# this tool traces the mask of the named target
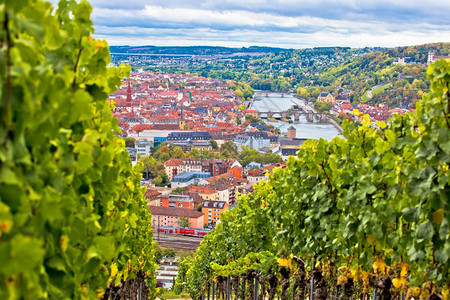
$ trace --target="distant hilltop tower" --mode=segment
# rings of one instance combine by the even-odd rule
[[[428,65],[434,62],[434,54],[432,50],[430,49],[428,53],[427,65]]]
[[[126,103],[126,107],[128,111],[131,111],[132,109],[132,102],[131,87],[131,83],[129,78],[128,83],[127,94]]]
[[[296,129],[291,125],[287,130],[287,136],[288,138],[292,138],[292,139],[296,138]]]

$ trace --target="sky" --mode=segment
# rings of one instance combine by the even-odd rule
[[[389,47],[422,44],[434,42],[450,42],[450,1],[445,0],[267,0],[108,0],[90,0],[93,10],[92,14],[95,30],[95,38],[106,39],[110,45],[130,45],[183,46],[204,45],[233,47],[264,46],[299,49],[303,48],[331,46],[368,47],[382,46]]]

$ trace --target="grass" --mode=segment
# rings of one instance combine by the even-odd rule
[[[190,295],[186,293],[176,294],[172,291],[167,291],[158,297],[160,299],[174,299],[189,298],[190,300]]]
[[[382,92],[390,87],[391,87],[391,83],[388,83],[382,86],[380,86],[372,90],[372,94],[374,95]]]
[[[371,90],[372,91],[372,95],[376,95],[376,94],[384,92],[384,90],[385,90],[391,87],[391,83],[387,83],[387,84],[377,87]],[[370,100],[366,93],[364,93],[361,98],[363,104]]]

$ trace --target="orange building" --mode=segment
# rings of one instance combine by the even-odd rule
[[[172,207],[189,209],[193,210],[195,209],[195,205],[194,200],[190,195],[183,195],[167,194],[163,194],[154,198],[150,201],[149,202],[149,206],[157,206]]]
[[[203,204],[202,208],[202,212],[204,216],[204,225],[212,224],[213,225],[217,224],[217,222],[221,220],[221,213],[228,210],[228,205],[226,202],[216,201],[205,201]]]

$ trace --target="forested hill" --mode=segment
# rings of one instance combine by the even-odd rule
[[[110,53],[139,54],[167,54],[190,55],[231,55],[241,53],[263,53],[267,55],[273,54],[277,54],[281,52],[292,51],[287,49],[280,48],[264,47],[254,46],[238,48],[233,48],[213,46],[110,46]]]
[[[361,102],[373,104],[385,103],[392,107],[397,106],[410,107],[429,90],[429,83],[426,77],[426,72],[428,53],[431,49],[436,55],[450,55],[450,43],[435,43],[415,46],[391,48],[365,48],[353,49],[346,47],[322,47],[296,50],[264,47],[235,48],[217,47],[160,47],[148,46],[144,47],[112,46],[111,53],[118,53],[177,54],[210,55],[210,58],[187,57],[170,60],[156,57],[140,60],[136,59],[129,61],[135,68],[144,68],[151,71],[171,73],[187,73],[208,77],[245,82],[249,84],[255,89],[281,91],[285,92],[296,90],[301,97],[314,101],[322,91],[348,95],[352,102]],[[262,56],[238,55],[243,53],[267,53]],[[216,57],[222,55],[227,57]]]
[[[429,83],[426,77],[426,73],[428,53],[431,49],[436,55],[450,55],[450,43],[441,43],[416,46],[395,48],[353,57],[341,64],[329,67],[324,67],[321,72],[311,73],[308,69],[304,70],[297,80],[299,86],[298,93],[308,98],[315,98],[322,91],[337,93],[342,92],[350,94],[353,102],[368,102],[374,104],[385,102],[390,106],[397,106],[401,104],[408,106],[422,98],[423,94],[429,91]]]

